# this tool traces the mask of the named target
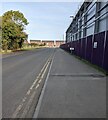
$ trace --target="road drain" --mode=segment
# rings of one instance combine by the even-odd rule
[[[105,75],[97,74],[52,74],[49,76],[53,76],[64,77],[68,76],[73,77],[93,77],[100,78],[107,77]]]

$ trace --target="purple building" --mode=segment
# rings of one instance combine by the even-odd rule
[[[73,19],[69,27],[66,32],[66,40],[65,44],[61,45],[61,49],[62,48],[70,52],[71,52],[71,47],[73,50],[73,54],[74,54],[81,57],[81,58],[85,59],[93,64],[97,65],[106,70],[107,72],[108,70],[108,0],[104,1],[96,2],[95,0],[91,0],[91,2],[84,2],[81,6],[77,13]]]

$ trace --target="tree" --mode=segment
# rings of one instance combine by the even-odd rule
[[[7,45],[7,48],[12,50],[14,50],[22,47],[22,45],[24,41],[24,39],[27,39],[27,35],[24,31],[27,24],[28,26],[28,22],[27,20],[24,16],[23,13],[22,13],[18,11],[11,11],[13,10],[9,11],[3,14],[2,19],[2,45],[4,50],[6,48],[5,45]]]
[[[2,16],[0,16],[0,31],[2,28]]]
[[[20,36],[20,41],[18,42],[19,46],[19,48],[21,48],[24,42],[24,40],[27,40],[28,36],[25,32],[21,32],[19,36]]]

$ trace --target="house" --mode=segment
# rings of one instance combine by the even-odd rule
[[[42,44],[46,46],[47,47],[58,47],[65,42],[61,40],[30,40],[30,43],[34,43],[40,45]]]

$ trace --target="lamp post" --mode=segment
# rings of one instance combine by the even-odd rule
[[[73,15],[72,15],[69,17],[72,18],[73,21],[74,17]]]

